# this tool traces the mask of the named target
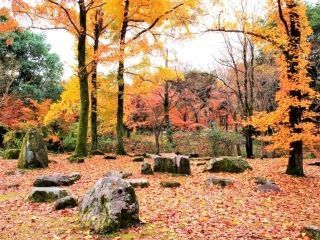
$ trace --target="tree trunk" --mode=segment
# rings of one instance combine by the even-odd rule
[[[242,155],[241,150],[241,148],[240,143],[236,143],[236,145],[237,155],[240,156]],[[235,132],[238,133],[238,126],[237,119],[237,115],[238,114],[234,113],[235,127]]]
[[[78,61],[80,88],[80,105],[79,124],[77,142],[75,152],[75,156],[80,157],[87,155],[87,141],[88,121],[89,103],[88,80],[88,75],[86,67],[86,11],[86,7],[83,0],[79,0],[79,14],[80,20],[81,32],[78,37]]]
[[[96,59],[94,59],[92,69],[91,83],[92,87],[91,96],[91,152],[93,152],[98,149],[98,124],[97,120],[98,116],[97,109],[98,104],[97,95],[98,86],[97,83],[97,71],[98,63]],[[101,18],[100,17],[100,12],[98,9],[96,12],[95,18],[94,39],[94,55],[95,57],[99,49],[99,40],[102,29],[102,25],[103,23]]]
[[[124,155],[126,154],[124,147],[124,125],[123,121],[124,113],[124,93],[125,89],[124,76],[124,63],[125,55],[124,57],[125,52],[126,36],[128,25],[129,4],[129,0],[125,1],[124,13],[123,22],[121,31],[120,42],[120,59],[118,65],[118,73],[117,77],[118,87],[118,95],[117,118],[117,143],[116,150],[117,154]]]
[[[291,175],[300,176],[304,176],[303,161],[303,145],[302,141],[298,141],[290,144],[290,154],[287,168],[286,173]]]
[[[155,129],[154,132],[156,147],[156,154],[159,155],[160,153],[160,146],[159,139],[161,130]]]
[[[246,150],[247,158],[254,158],[253,149],[253,139],[252,141],[253,134],[253,130],[252,126],[247,126],[244,128],[244,132],[246,140],[245,146],[246,144]]]

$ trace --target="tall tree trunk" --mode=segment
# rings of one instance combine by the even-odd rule
[[[96,59],[94,59],[92,69],[91,83],[92,87],[91,96],[91,152],[94,153],[94,151],[98,149],[98,124],[97,120],[98,116],[97,109],[98,104],[97,95],[98,86],[97,81],[97,69],[98,63]],[[102,29],[102,25],[103,23],[101,18],[100,17],[100,12],[98,9],[96,12],[95,18],[94,39],[94,54],[95,58],[99,48],[99,40]]]
[[[290,36],[288,36],[289,40],[289,44],[288,48],[284,53],[286,58],[287,66],[287,72],[288,80],[292,82],[300,81],[298,76],[299,72],[298,68],[299,62],[299,56],[297,55],[301,50],[301,37],[300,24],[298,24],[300,21],[299,16],[296,9],[297,4],[294,0],[292,3],[287,4],[289,11],[290,27],[289,32]],[[290,143],[289,159],[286,172],[288,174],[298,176],[304,176],[303,161],[303,142],[301,140]],[[305,109],[300,106],[290,106],[289,111],[289,119],[290,127],[293,133],[300,134],[302,131],[299,125],[302,121],[303,112]],[[289,91],[290,96],[299,100],[302,100],[303,96],[300,90]]]
[[[87,141],[88,121],[89,103],[88,80],[88,75],[86,65],[86,20],[87,22],[86,15],[86,8],[84,0],[79,0],[79,12],[81,31],[78,37],[78,61],[80,88],[80,105],[79,124],[77,142],[75,152],[75,156],[80,157],[87,155]]]
[[[155,141],[156,145],[156,154],[159,155],[160,153],[160,144],[159,139],[161,130],[157,129],[157,126],[154,130]]]
[[[235,132],[237,133],[239,132],[238,127],[237,119],[237,115],[238,114],[234,113],[235,127]],[[237,155],[240,156],[242,155],[241,150],[240,142],[239,144],[237,141],[236,145]]]
[[[124,57],[125,52],[126,36],[128,25],[129,4],[129,0],[126,0],[125,3],[123,21],[120,38],[120,59],[118,65],[117,81],[118,83],[118,95],[117,118],[117,143],[116,150],[117,154],[124,155],[126,154],[124,147],[124,125],[123,121],[124,113],[124,93],[125,89],[124,76],[124,63],[125,55]]]

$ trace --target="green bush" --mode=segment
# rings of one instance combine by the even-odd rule
[[[108,135],[103,135],[105,136],[100,136],[98,140],[98,149],[99,149],[104,152],[113,152],[115,148],[115,139]]]
[[[6,149],[19,149],[22,143],[25,132],[21,131],[11,130],[12,131],[8,131],[4,136],[3,142]]]
[[[17,159],[19,158],[20,150],[18,149],[6,149],[2,154],[3,158],[6,159]]]
[[[63,144],[63,149],[66,151],[71,152],[75,150],[77,142],[77,137],[78,123],[73,123],[67,135],[63,136],[62,140]]]

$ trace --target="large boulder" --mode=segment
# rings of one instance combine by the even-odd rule
[[[29,200],[33,202],[52,202],[60,198],[73,195],[65,188],[53,187],[34,187],[32,190],[31,194],[29,196]]]
[[[247,161],[241,158],[237,157],[222,157],[218,158],[212,159],[208,162],[206,169],[206,171],[213,172],[222,172],[237,173],[241,173],[247,170],[248,169],[252,170],[252,168]]]
[[[155,158],[154,168],[154,172],[174,173],[175,174],[191,174],[190,162],[189,157],[180,155],[175,155],[177,156],[159,156]]]
[[[121,178],[112,176],[110,177],[106,177],[98,180],[91,190],[85,194],[80,209],[80,220],[83,226],[88,228],[92,231],[99,234],[104,234],[116,231],[122,228],[126,228],[139,223],[139,207],[134,189],[127,181]]]
[[[51,175],[41,176],[37,177],[34,183],[34,186],[37,187],[44,187],[63,186],[69,186],[75,183],[81,177],[79,173],[73,173],[69,175],[58,173],[56,173]]]
[[[43,140],[43,138],[40,132],[35,129],[30,129],[26,134],[23,141],[20,152],[18,164],[18,168],[43,168],[48,167],[48,155],[46,146]]]
[[[17,159],[19,158],[20,150],[21,149],[6,149],[3,153],[3,158],[6,159]]]

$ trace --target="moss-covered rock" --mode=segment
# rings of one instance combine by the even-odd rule
[[[68,196],[61,198],[57,199],[57,200],[55,204],[55,209],[58,210],[64,209],[67,208],[73,208],[77,206],[78,206],[78,202],[75,196]]]
[[[148,180],[146,179],[129,179],[127,180],[132,187],[136,188],[140,187],[141,188],[145,188],[150,186],[150,184]]]
[[[152,167],[151,164],[147,163],[148,162],[143,162],[141,165],[141,174],[146,175],[152,175],[153,173]]]
[[[83,227],[88,228],[92,231],[99,234],[104,234],[118,231],[119,229],[128,227],[140,223],[139,218],[139,207],[134,189],[127,181],[121,178],[112,176],[110,177],[106,177],[98,180],[91,190],[85,194],[80,209],[80,221]]]
[[[320,227],[316,226],[306,226],[308,227],[304,227],[303,232],[306,233],[307,236],[312,239],[316,240],[320,240]]]
[[[18,164],[18,168],[43,168],[48,167],[48,155],[46,146],[42,136],[40,132],[35,129],[30,129],[26,134],[23,141],[20,152]]]
[[[171,173],[182,174],[187,174],[187,175],[191,174],[190,162],[189,157],[180,155],[176,155],[176,156],[169,157],[165,157],[159,156],[155,158],[154,171],[155,172]]]
[[[159,184],[163,187],[166,188],[174,188],[179,187],[182,185],[178,182],[172,181],[163,181]]]
[[[60,198],[66,197],[71,195],[69,191],[67,189],[56,187],[34,187],[32,190],[31,194],[29,196],[29,200],[33,202],[53,202]]]
[[[213,172],[222,172],[237,173],[241,173],[247,170],[248,169],[252,170],[252,168],[247,161],[241,158],[237,157],[220,157],[222,158],[217,158],[210,160],[206,168],[206,171]]]
[[[18,149],[8,149],[4,151],[2,155],[4,159],[17,159],[19,158],[20,150]]]

